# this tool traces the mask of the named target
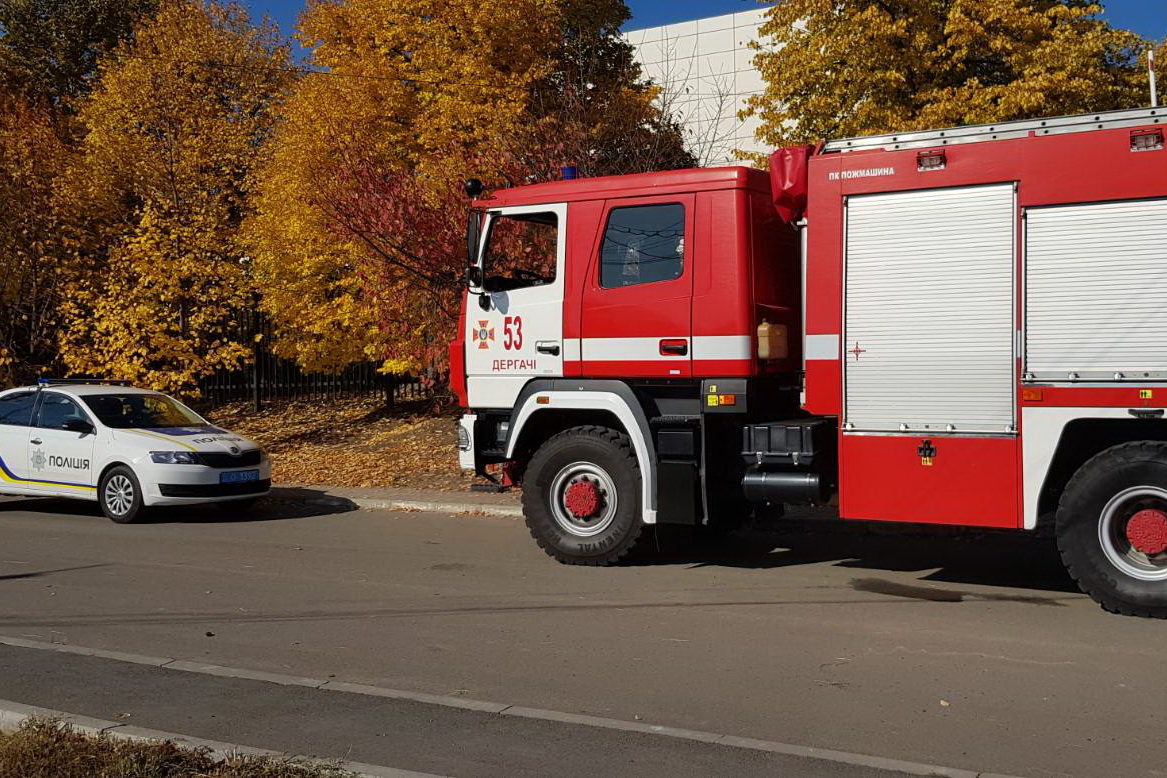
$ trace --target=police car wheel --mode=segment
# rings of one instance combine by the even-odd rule
[[[1167,443],[1144,441],[1117,445],[1096,455],[1077,471],[1062,494],[1056,517],[1057,544],[1066,568],[1082,590],[1108,611],[1131,616],[1167,618]]]
[[[641,483],[639,465],[627,435],[602,426],[585,426],[569,429],[551,438],[537,450],[526,469],[523,487],[524,516],[532,536],[548,555],[565,564],[600,566],[616,563],[633,551],[645,533],[641,515]]]
[[[126,466],[117,466],[107,471],[102,477],[98,486],[98,498],[104,515],[115,523],[128,524],[140,521],[145,517],[145,510],[140,483],[132,471]]]

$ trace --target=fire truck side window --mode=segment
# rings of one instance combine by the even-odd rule
[[[684,206],[677,204],[664,204],[615,208],[610,213],[601,251],[601,286],[605,288],[617,288],[640,284],[674,280],[681,277],[683,271],[685,220]]]
[[[525,213],[509,215],[496,215],[492,220],[483,263],[486,279],[484,286],[487,292],[498,292],[554,283],[556,275],[558,235],[558,221],[556,213]]]

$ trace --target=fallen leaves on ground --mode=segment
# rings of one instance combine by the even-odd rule
[[[15,732],[0,732],[0,775],[9,778],[90,778],[101,776],[135,776],[139,778],[356,778],[356,774],[329,763],[315,763],[280,757],[233,755],[221,760],[203,748],[189,748],[170,741],[134,740],[103,734],[94,736],[76,730],[58,719],[34,718],[25,722]]]
[[[274,482],[370,488],[382,487],[455,490],[466,489],[473,480],[458,467],[454,416],[430,414],[423,406],[404,406],[391,410],[378,398],[331,398],[326,400],[271,403],[258,413],[247,403],[235,403],[214,409],[206,414],[212,422],[257,441],[272,455]]]

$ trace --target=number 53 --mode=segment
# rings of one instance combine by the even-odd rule
[[[520,316],[506,316],[504,321],[503,336],[504,334],[503,344],[505,350],[520,350],[523,344],[522,327],[522,320]]]

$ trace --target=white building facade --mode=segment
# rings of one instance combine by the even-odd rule
[[[662,106],[681,121],[689,148],[705,167],[739,163],[733,152],[766,152],[770,150],[753,137],[760,121],[754,116],[740,121],[738,115],[749,96],[763,93],[764,85],[761,75],[751,62],[758,52],[749,46],[758,39],[758,30],[764,22],[765,7],[752,10],[652,28],[628,31],[625,37],[634,47],[645,76],[662,87]]]

